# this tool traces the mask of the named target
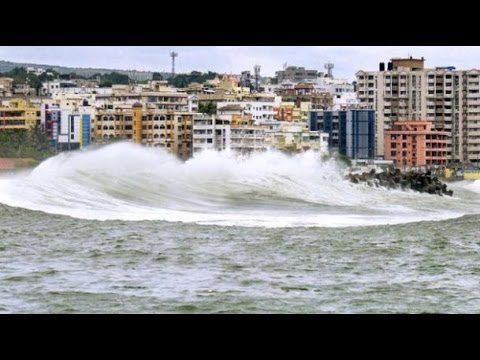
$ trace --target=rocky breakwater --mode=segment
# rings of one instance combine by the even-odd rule
[[[452,196],[454,192],[451,190],[447,190],[447,185],[442,183],[436,176],[432,176],[430,171],[425,172],[411,171],[403,173],[398,169],[391,171],[376,172],[374,168],[370,171],[359,174],[350,173],[345,177],[353,183],[366,183],[370,186],[383,187],[390,189],[414,190],[423,193]]]

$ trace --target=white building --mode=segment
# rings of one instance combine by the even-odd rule
[[[265,133],[264,129],[257,125],[240,125],[231,127],[231,150],[243,153],[248,153],[258,151],[264,151],[268,148],[265,142]]]
[[[231,145],[231,116],[197,114],[193,118],[193,152],[197,153],[204,150],[223,150],[230,149]]]
[[[27,73],[32,73],[38,76],[39,76],[46,72],[46,70],[42,68],[28,67],[26,69]]]
[[[331,94],[335,97],[340,96],[344,93],[351,93],[355,91],[353,84],[350,84],[347,80],[343,79],[334,79],[326,77],[320,77],[315,80],[306,82],[312,84],[317,92],[327,92]]]
[[[188,112],[195,113],[199,112],[198,111],[199,103],[199,99],[197,95],[196,95],[193,94],[188,96]]]
[[[240,106],[245,115],[251,115],[256,124],[260,124],[262,122],[275,120],[274,117],[275,113],[273,109],[275,105],[274,101],[265,102],[267,101],[244,101],[240,102],[217,102],[217,109],[219,110],[228,106]],[[271,99],[274,100],[274,98]]]
[[[356,92],[345,92],[340,95],[335,96],[334,99],[334,104],[332,108],[332,110],[336,111],[339,110],[353,108],[359,108],[360,103],[358,99],[357,94]]]
[[[41,93],[42,95],[51,96],[56,92],[60,92],[60,89],[70,88],[77,87],[76,83],[72,81],[68,80],[56,80],[52,81],[49,81],[42,83]]]
[[[79,101],[71,100],[46,100],[42,103],[41,110],[41,124],[47,135],[53,141],[53,145],[59,150],[74,150],[90,144],[91,134],[91,120],[94,119],[95,109],[85,100]]]

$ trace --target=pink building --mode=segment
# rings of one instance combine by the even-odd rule
[[[421,121],[414,120],[410,121],[401,121],[395,122],[391,130],[385,130],[385,160],[394,160],[396,167],[403,167],[440,165],[445,166],[447,163],[447,136],[449,133],[445,131],[439,131],[433,130],[433,124],[428,121]]]

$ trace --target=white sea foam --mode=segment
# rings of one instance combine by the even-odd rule
[[[468,203],[462,196],[446,197],[369,187],[363,184],[353,184],[343,179],[347,170],[335,161],[323,161],[313,151],[291,156],[276,151],[254,154],[246,158],[227,152],[206,151],[183,163],[161,149],[146,148],[127,143],[117,143],[100,149],[63,153],[44,162],[28,174],[21,174],[0,179],[0,202],[11,206],[86,219],[105,220],[160,220],[222,225],[276,227],[310,226],[329,227],[393,224],[415,221],[448,219],[480,211],[476,195],[480,190],[480,182],[475,189],[462,188],[463,194],[468,193]]]

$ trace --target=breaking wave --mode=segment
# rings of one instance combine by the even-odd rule
[[[238,226],[286,227],[305,226],[332,227],[392,224],[425,220],[439,220],[480,212],[480,184],[454,185],[455,196],[451,198],[379,188],[371,188],[364,184],[353,184],[343,179],[347,169],[333,160],[322,161],[316,153],[308,152],[290,156],[276,151],[254,154],[246,158],[227,152],[206,151],[183,163],[162,149],[147,148],[128,143],[117,143],[99,149],[64,153],[47,160],[30,172],[0,177],[0,202],[10,206],[92,220],[157,220],[215,225]]]

